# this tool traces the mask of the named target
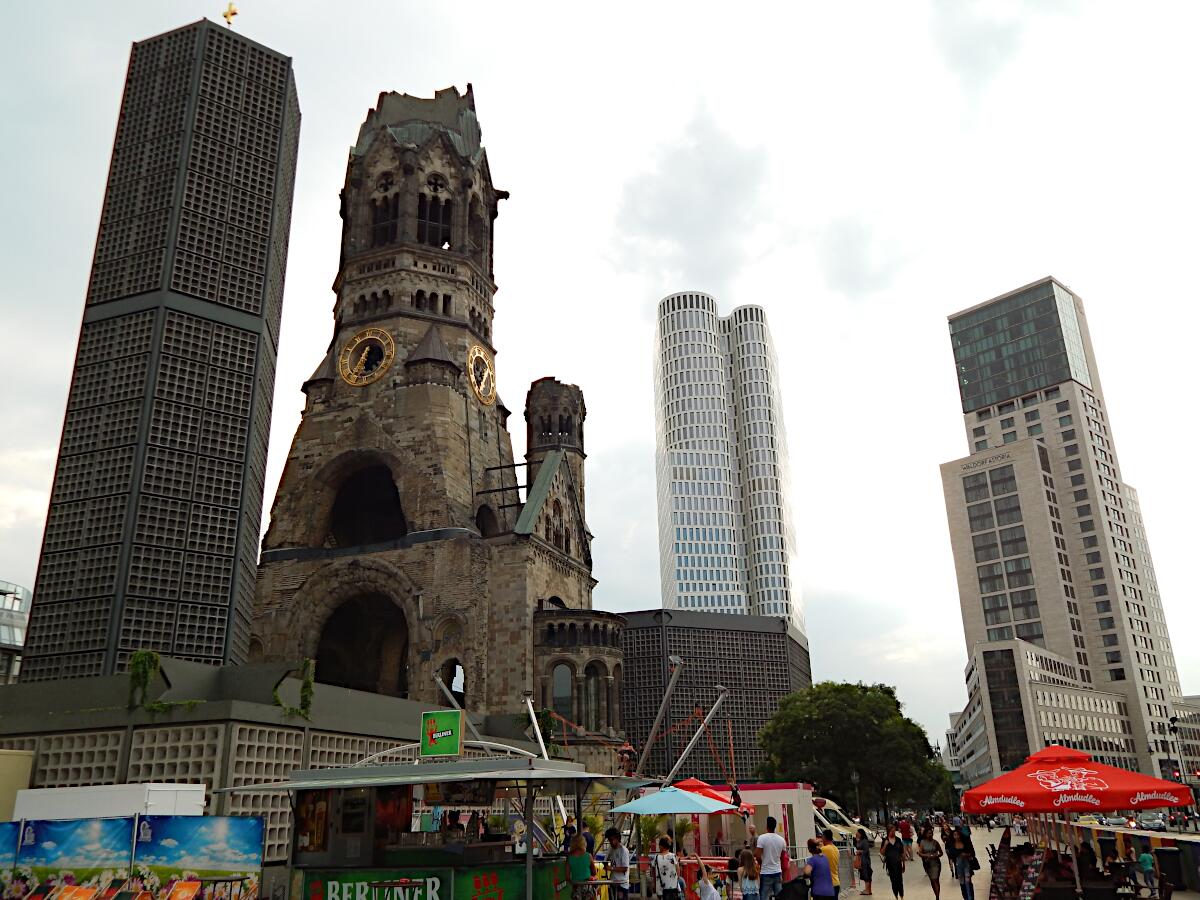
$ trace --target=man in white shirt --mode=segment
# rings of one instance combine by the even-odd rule
[[[604,834],[608,847],[605,860],[612,883],[610,896],[615,900],[628,900],[630,887],[629,871],[630,859],[629,850],[621,844],[619,831],[615,828],[609,828]]]
[[[760,865],[760,892],[761,900],[772,900],[781,891],[783,882],[782,855],[786,848],[785,840],[775,832],[778,823],[774,817],[768,817],[766,821],[766,831],[758,837],[755,853]]]

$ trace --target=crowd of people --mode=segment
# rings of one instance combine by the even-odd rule
[[[971,838],[969,827],[959,819],[937,821],[927,818],[918,826],[908,817],[901,817],[898,821],[889,823],[878,852],[888,877],[894,898],[904,898],[904,875],[907,863],[919,858],[935,897],[940,899],[943,858],[947,860],[952,876],[958,883],[963,900],[974,900],[973,876],[980,866]],[[855,844],[856,856],[854,865],[864,883],[863,896],[872,894],[872,861],[873,845],[865,831],[860,829]]]

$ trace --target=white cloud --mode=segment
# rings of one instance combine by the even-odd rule
[[[56,842],[49,840],[40,843],[41,848],[47,850],[51,850],[56,849],[58,845]]]
[[[168,837],[158,841],[161,846],[173,848],[178,846],[179,842],[177,840]]]

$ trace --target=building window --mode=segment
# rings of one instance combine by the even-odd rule
[[[974,442],[974,451],[982,451],[987,449],[988,445],[987,440],[980,440]]]
[[[1036,424],[1027,428],[1027,432],[1028,436],[1035,436],[1043,432],[1043,428],[1041,424]]]
[[[973,429],[973,437],[977,438],[981,438],[985,436],[986,432],[986,426],[978,426]]]
[[[1126,679],[1124,668],[1116,668],[1114,669],[1107,670],[1109,680],[1116,681],[1122,681]]]
[[[1002,529],[999,534],[1003,556],[1013,556],[1023,554],[1028,551],[1028,546],[1023,526]]]
[[[1002,436],[1003,443],[1006,444],[1012,443],[1016,441],[1017,437],[1015,432],[1009,431],[1011,432],[1004,432]]]
[[[573,719],[575,714],[573,708],[573,677],[571,669],[568,665],[560,663],[552,671],[552,706],[555,713],[569,720]]]
[[[970,531],[975,532],[992,528],[994,524],[992,509],[991,504],[985,502],[968,507],[968,512],[970,527]]]
[[[985,473],[977,473],[963,478],[963,484],[966,501],[970,503],[989,498],[987,477]]]
[[[1018,495],[998,498],[995,502],[996,524],[1001,525],[1010,525],[1022,522],[1021,510]]]
[[[1014,470],[1010,464],[991,470],[989,475],[993,497],[1015,492],[1017,488]]]
[[[1000,425],[1001,429],[1011,429],[1014,425],[1014,417],[1009,417],[1001,420]]]
[[[1070,400],[1064,400],[1056,403],[1056,412],[1062,413],[1070,409]],[[1047,398],[1050,399],[1050,393],[1047,391]]]
[[[996,534],[993,530],[982,534],[972,535],[975,561],[978,563],[985,562],[1001,557]]]
[[[1040,410],[1036,410],[1027,411],[1024,416],[1026,422],[1033,422],[1040,419]]]
[[[1004,590],[1005,586],[1003,567],[999,562],[988,565],[978,566],[977,571],[980,593],[992,593]]]

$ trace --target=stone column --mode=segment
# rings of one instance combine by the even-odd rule
[[[575,676],[574,683],[573,708],[575,710],[574,721],[578,724],[584,725],[585,691],[585,681],[583,675],[579,674]]]
[[[605,676],[604,696],[605,700],[601,725],[611,731],[616,728],[616,719],[615,715],[617,707],[617,699],[615,691],[615,680],[612,674]]]

